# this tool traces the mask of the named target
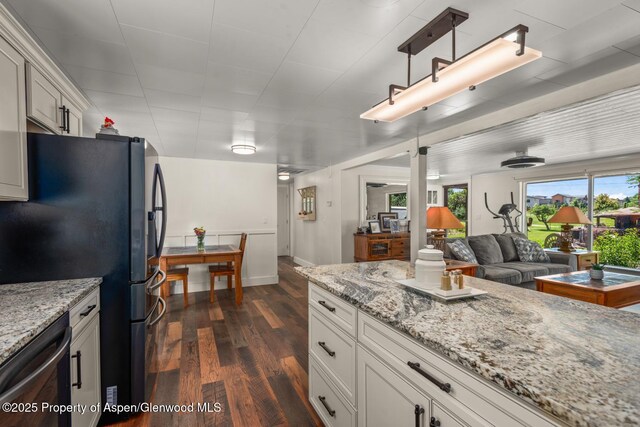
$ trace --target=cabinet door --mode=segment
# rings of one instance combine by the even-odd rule
[[[26,134],[25,97],[25,62],[22,56],[0,37],[0,174],[0,199],[27,200],[28,196]]]
[[[68,131],[64,130],[63,135],[76,136],[82,136],[82,114],[79,108],[74,105],[67,99],[63,95],[62,100],[63,105],[68,111],[66,121]]]
[[[43,76],[39,71],[28,64],[27,67],[27,116],[44,126],[56,134],[60,134],[62,130],[61,127],[61,92]]]
[[[447,411],[443,409],[441,405],[440,405],[435,401],[433,401],[432,415],[430,419],[430,423],[435,427],[465,427],[466,425],[461,421],[456,418]]]
[[[75,336],[71,346],[71,401],[72,405],[80,404],[90,406],[101,402],[100,385],[100,347],[99,314],[96,313],[93,318],[82,330],[79,335]],[[96,427],[100,416],[100,411],[93,412],[88,409],[85,413],[73,412],[72,417],[72,426]]]
[[[358,426],[363,427],[413,426],[420,427],[429,426],[431,414],[431,400],[412,386],[389,367],[381,362],[362,347],[358,345]]]

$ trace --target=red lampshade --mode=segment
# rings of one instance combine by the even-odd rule
[[[427,228],[432,229],[460,229],[465,227],[453,214],[448,207],[431,207],[427,209],[426,223],[427,221]]]

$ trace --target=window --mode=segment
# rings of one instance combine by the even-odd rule
[[[526,201],[527,231],[529,239],[537,242],[544,247],[556,247],[558,243],[557,237],[559,236],[561,224],[554,224],[547,222],[557,211],[562,206],[577,206],[587,214],[588,210],[587,198],[588,190],[588,178],[581,179],[561,180],[526,184]],[[574,246],[587,248],[588,240],[588,230],[586,226],[575,226],[573,232],[574,236]]]
[[[458,237],[466,237],[467,233],[467,214],[468,192],[468,187],[466,183],[458,185],[444,186],[444,206],[448,207],[451,212],[464,224],[464,228],[459,230],[447,230],[447,237],[453,238]]]
[[[555,237],[560,231],[560,224],[551,224],[546,221],[560,208],[565,205],[578,207],[588,214],[591,205],[593,210],[593,227],[575,224],[572,231],[574,247],[592,249],[600,252],[600,261],[606,265],[640,268],[640,174],[598,176],[589,178],[526,183],[527,228],[529,239],[536,241],[545,247],[556,247]],[[590,179],[593,186],[593,198],[589,198],[588,191]]]
[[[640,193],[640,174],[632,175],[599,176],[594,178],[594,207],[593,248],[600,252],[600,261],[605,264],[635,268],[640,268],[640,206],[638,197]]]
[[[407,192],[402,192],[400,193],[390,193],[387,195],[388,209],[389,212],[394,212],[398,213],[398,219],[407,219]]]

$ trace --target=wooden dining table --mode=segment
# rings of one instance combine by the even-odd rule
[[[237,305],[242,304],[243,294],[241,272],[242,251],[236,246],[232,245],[207,245],[203,251],[198,251],[197,246],[187,247],[172,247],[163,249],[160,259],[160,270],[167,272],[169,267],[178,265],[199,264],[206,264],[232,262],[234,267],[235,291],[235,300]],[[165,299],[169,294],[169,282],[162,285],[161,296]]]

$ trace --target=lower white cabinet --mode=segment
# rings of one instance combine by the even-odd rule
[[[88,409],[93,405],[100,404],[101,400],[100,361],[100,337],[99,304],[96,304],[97,295],[92,295],[71,310],[72,316],[72,340],[70,348],[71,362],[70,372],[71,376],[71,405],[86,405],[87,409],[84,414],[77,411],[72,412],[72,427],[93,427],[97,425],[102,411],[92,411]],[[76,325],[73,324],[74,318],[78,319]],[[74,316],[75,311],[78,315]]]
[[[357,368],[358,374],[358,427],[414,426],[419,427],[429,426],[431,414],[431,399],[413,387],[386,365],[377,359],[364,349],[359,347]]]
[[[405,334],[359,310],[344,316],[336,316],[337,308],[346,303],[309,282],[309,400],[326,426],[352,426],[367,427],[407,426],[426,427],[526,426],[531,427],[548,427],[561,425],[555,420],[534,407],[511,395],[478,375],[468,371],[454,362],[436,353]],[[348,307],[343,307],[340,312],[348,313]]]

